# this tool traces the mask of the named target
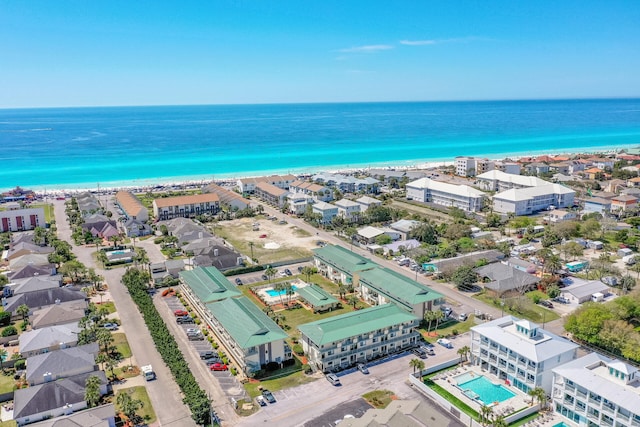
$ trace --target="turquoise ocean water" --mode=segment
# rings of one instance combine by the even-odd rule
[[[343,167],[404,166],[433,161],[449,161],[458,155],[480,155],[498,158],[507,155],[523,155],[547,152],[584,152],[640,145],[640,99],[617,99],[613,100],[563,100],[539,101],[384,103],[133,107],[0,110],[0,190],[18,185],[39,190],[59,188],[89,188],[126,185],[144,185],[189,179],[206,180],[276,173],[303,173]]]

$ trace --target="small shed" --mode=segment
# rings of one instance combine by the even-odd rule
[[[312,308],[315,313],[330,311],[339,307],[340,307],[340,302],[334,297],[323,289],[316,285],[312,284],[311,285],[297,288],[296,292],[301,300],[302,300]]]
[[[602,249],[604,245],[603,242],[599,241],[590,241],[588,245],[589,248],[597,250],[601,250]]]
[[[631,249],[627,248],[619,248],[617,252],[617,256],[622,257],[623,257],[634,254],[633,253],[633,251]]]

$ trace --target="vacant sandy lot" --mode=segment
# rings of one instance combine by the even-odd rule
[[[238,250],[244,254],[257,259],[262,264],[284,260],[311,256],[311,249],[316,248],[317,238],[306,231],[288,223],[282,224],[278,221],[273,221],[265,219],[243,218],[237,220],[220,222],[216,225],[215,234],[224,238],[228,241]]]

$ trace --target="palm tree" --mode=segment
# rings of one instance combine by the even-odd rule
[[[291,283],[290,282],[286,282],[284,286],[285,293],[287,297],[287,304],[290,304],[291,300],[291,297],[294,293],[295,292]]]
[[[480,414],[481,424],[484,426],[488,425],[493,414],[493,408],[490,406],[483,405],[480,409],[481,409]]]
[[[532,404],[537,400],[540,405],[541,410],[546,404],[546,399],[547,401],[546,393],[544,389],[540,387],[536,387],[533,389],[529,389],[528,393],[532,398]]]
[[[347,303],[353,306],[354,310],[355,309],[358,302],[359,302],[359,298],[354,293],[347,298]]]
[[[269,281],[270,283],[272,279],[277,273],[277,270],[274,268],[270,266],[269,265],[265,271],[265,275],[268,277]]]
[[[274,290],[278,292],[281,302],[281,303],[284,307],[283,294],[286,292],[282,292],[286,290],[286,286],[284,282],[279,282],[274,285]]]
[[[89,408],[95,407],[99,405],[101,395],[100,390],[101,381],[99,377],[93,375],[86,379],[85,386],[85,400]]]
[[[0,348],[0,368],[4,373],[4,366],[3,364],[6,359],[7,359],[8,355],[8,353],[6,349],[2,348]]]
[[[103,267],[103,269],[106,268],[106,263],[108,262],[108,258],[105,252],[103,251],[98,251],[97,254],[96,259],[97,257],[97,261],[101,263]]]
[[[504,415],[499,415],[495,417],[494,418],[492,422],[492,427],[508,427],[508,423],[507,423]]]
[[[425,364],[422,360],[414,358],[410,360],[409,365],[411,367],[413,367],[413,372],[415,375],[416,370],[420,370],[421,371],[425,368]]]
[[[562,262],[560,258],[556,255],[551,255],[546,259],[544,263],[544,267],[549,274],[554,275],[556,271],[561,269],[562,267]]]
[[[315,270],[315,268],[310,266],[304,266],[301,272],[306,278],[306,282],[310,282],[311,275],[314,274]]]
[[[468,346],[463,346],[457,350],[457,353],[460,357],[460,362],[462,365],[463,361],[466,361],[467,359],[467,354],[468,354],[470,350]]]
[[[426,311],[424,316],[424,320],[426,321],[428,326],[427,333],[429,333],[431,328],[432,323],[435,319],[436,321],[436,312],[432,311]]]
[[[143,407],[143,402],[139,400],[134,399],[130,396],[126,390],[121,390],[118,394],[116,399],[116,403],[122,413],[130,420],[131,420],[137,417],[136,411]]]
[[[21,304],[21,305],[17,307],[16,312],[18,315],[22,316],[23,322],[26,322],[29,315],[30,310],[28,306],[25,304]]]
[[[436,311],[434,311],[434,319],[436,322],[436,324],[435,329],[437,330],[440,321],[445,317],[443,312],[440,310]]]
[[[341,299],[343,299],[345,298],[345,294],[348,292],[348,288],[344,285],[340,285],[338,288],[338,292],[340,296]]]

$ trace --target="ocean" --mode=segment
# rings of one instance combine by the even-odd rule
[[[383,165],[412,166],[428,162],[451,161],[457,155],[476,155],[498,158],[539,153],[589,152],[640,145],[640,99],[605,99],[601,100],[551,100],[537,101],[369,103],[191,106],[18,109],[0,110],[0,190],[19,186],[37,190],[151,185],[166,182],[208,180],[278,173],[310,173],[320,170],[375,167]]]

